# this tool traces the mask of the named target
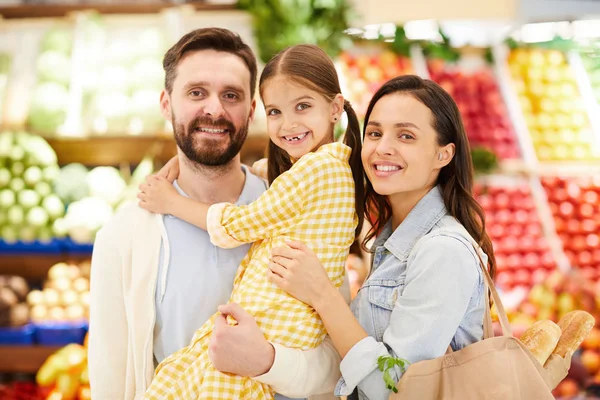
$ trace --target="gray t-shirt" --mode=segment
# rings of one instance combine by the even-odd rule
[[[159,363],[172,354],[182,348],[188,346],[194,334],[216,311],[218,306],[227,303],[230,297],[236,272],[241,262],[250,248],[251,244],[247,244],[231,249],[222,249],[211,244],[207,231],[172,216],[166,214],[163,218],[169,243],[170,255],[162,300],[163,286],[162,277],[165,266],[163,264],[163,245],[161,241],[157,284],[155,298],[156,317],[154,331],[154,360]],[[246,177],[244,187],[236,204],[243,205],[253,202],[266,190],[266,183],[243,167]],[[187,196],[175,181],[174,185],[181,195]],[[276,396],[277,399],[282,400],[286,397]]]

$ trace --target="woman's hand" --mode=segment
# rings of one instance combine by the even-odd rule
[[[180,196],[172,184],[166,178],[155,175],[151,175],[146,178],[146,183],[139,185],[140,193],[138,192],[139,206],[151,212],[162,214],[172,214],[177,197]]]
[[[164,178],[172,184],[176,178],[177,179],[179,175],[180,170],[179,165],[179,161],[177,156],[174,156],[164,165],[156,175]]]
[[[268,266],[267,274],[269,279],[282,289],[299,300],[315,308],[315,304],[330,290],[335,288],[332,284],[325,270],[314,252],[301,242],[294,241],[292,242],[287,242],[287,246],[273,248],[271,260]]]

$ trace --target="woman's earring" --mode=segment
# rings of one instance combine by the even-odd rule
[[[337,121],[339,119],[336,117],[334,117],[334,121]]]

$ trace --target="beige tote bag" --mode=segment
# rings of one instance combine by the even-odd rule
[[[542,367],[522,343],[512,335],[506,314],[487,268],[483,268],[486,285],[489,289],[497,308],[503,336],[494,337],[488,296],[486,296],[486,311],[484,321],[484,339],[455,352],[450,349],[444,356],[411,364],[396,386],[398,393],[392,393],[389,399],[430,400],[436,399],[457,400],[554,400],[551,392],[567,374],[571,361],[570,356],[566,359],[555,355],[546,364],[546,368]]]

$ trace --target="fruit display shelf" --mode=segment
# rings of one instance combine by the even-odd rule
[[[10,254],[0,254],[0,275],[17,275],[31,281],[42,281],[48,274],[49,269],[54,265],[61,262],[77,263],[82,261],[89,260],[91,254],[87,253],[61,254],[63,253],[49,254],[14,253]]]
[[[396,54],[380,45],[372,44],[361,44],[353,47],[339,55],[336,65],[339,72],[341,89],[353,106],[359,118],[363,118],[372,95],[376,92],[383,83],[396,76],[416,73],[412,60],[404,56]]]
[[[36,373],[48,357],[59,349],[61,347],[53,346],[0,346],[0,372],[7,373]]]
[[[560,238],[564,252],[568,259],[571,267],[580,270],[581,274],[591,280],[596,281],[600,280],[600,180],[596,177],[589,176],[569,177],[544,176],[541,181],[545,189],[554,220],[556,231]]]
[[[557,398],[564,395],[568,398],[583,391],[592,385],[600,385],[600,288],[599,284],[586,279],[578,270],[566,272],[554,271],[542,281],[535,284],[515,309],[509,310],[508,315],[509,320],[517,337],[536,321],[546,319],[558,322],[565,314],[576,309],[585,310],[594,316],[597,324],[583,342],[580,349],[574,355],[569,375],[553,392]]]
[[[525,122],[527,133],[533,144],[537,158],[540,162],[555,161],[565,162],[572,161],[586,161],[598,159],[600,155],[584,99],[581,94],[573,68],[569,65],[567,56],[562,51],[538,48],[518,48],[511,51],[507,60],[512,82],[512,87],[517,96]]]
[[[493,70],[480,54],[470,54],[463,56],[458,63],[450,63],[434,59],[428,61],[428,67],[430,78],[442,86],[455,100],[462,116],[465,129],[472,147],[484,147],[493,151],[500,160],[520,159],[520,152],[518,140]]]
[[[50,2],[46,4],[9,4],[0,6],[0,16],[6,19],[35,18],[41,18],[64,17],[76,11],[94,10],[103,14],[141,14],[156,13],[173,6],[172,4],[166,2],[156,1],[150,1],[138,2],[134,1],[116,2],[95,2],[58,2],[54,4]],[[189,5],[198,11],[220,11],[235,10],[234,4],[225,4],[198,2],[193,2]]]
[[[89,166],[119,165],[123,163],[137,165],[146,154],[153,154],[157,163],[164,163],[176,154],[176,145],[172,136],[158,135],[135,136],[115,135],[108,136],[97,136],[78,138],[47,138],[48,142],[55,151],[60,164],[80,163]],[[241,151],[242,160],[249,159],[258,159],[263,157],[268,143],[268,135],[257,132],[249,133]]]
[[[492,240],[495,253],[497,268],[496,283],[505,293],[517,288],[521,288],[527,292],[535,283],[543,281],[549,273],[557,268],[557,262],[545,233],[531,188],[526,178],[495,176],[479,180],[474,189],[475,197],[484,210],[486,219],[486,229]]]

